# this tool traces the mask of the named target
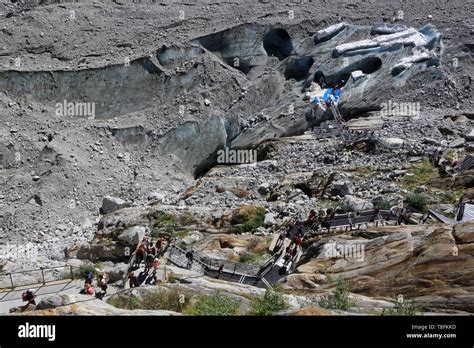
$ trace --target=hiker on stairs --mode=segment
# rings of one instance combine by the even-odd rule
[[[132,288],[138,287],[139,285],[138,279],[136,275],[132,272],[130,272],[128,276],[129,280],[129,287]]]
[[[185,255],[188,260],[187,267],[189,270],[192,266],[193,260],[193,250],[189,250],[191,251],[188,251]]]
[[[157,277],[156,275],[160,264],[159,261],[158,256],[155,256],[154,260],[153,261],[153,269],[152,276],[154,280],[155,285],[157,281]]]
[[[100,299],[102,299],[106,294],[106,292],[108,287],[105,275],[105,273],[101,272],[99,275],[97,283],[98,288],[102,289],[101,290],[101,292],[97,293],[97,297]]]
[[[156,256],[156,250],[154,247],[146,254],[145,263],[145,274],[148,274],[153,265],[153,262]]]

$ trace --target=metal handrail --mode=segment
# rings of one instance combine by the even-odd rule
[[[73,273],[73,268],[81,268],[76,266],[70,265],[64,265],[62,266],[50,267],[46,267],[19,271],[11,272],[0,273],[0,277],[5,276],[9,276],[11,286],[8,288],[13,289],[18,286],[27,287],[25,286],[35,285],[41,283],[44,285],[49,282],[52,282],[50,281],[46,281],[45,275],[44,272],[46,270],[57,270],[63,268],[69,268],[70,272],[71,279],[73,279],[74,278]],[[35,272],[39,272],[40,270],[41,274],[42,282],[31,283],[23,284],[19,284],[15,285],[13,279],[12,275],[17,274],[22,274]],[[7,289],[6,287],[2,287],[1,289]],[[56,279],[59,280],[61,279]]]
[[[70,265],[62,265],[64,266],[48,267],[42,267],[35,269],[24,270],[20,271],[10,272],[0,272],[0,276],[5,275],[12,274],[16,274],[32,272],[44,270],[52,270],[60,268],[65,268],[70,267],[75,268],[79,268],[81,267]]]

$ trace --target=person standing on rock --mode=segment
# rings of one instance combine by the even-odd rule
[[[145,244],[145,240],[144,240],[140,243],[139,243],[135,251],[134,252],[136,256],[136,266],[140,266],[142,260],[145,261],[146,259],[147,252],[147,248]]]
[[[286,231],[284,230],[282,230],[279,235],[278,242],[277,240],[276,248],[281,248],[279,247],[283,246],[285,238],[286,238]]]
[[[86,283],[83,290],[80,293],[88,295],[95,296],[95,291],[92,285],[88,283]]]
[[[295,245],[296,245],[295,249],[297,249],[300,245],[301,247],[302,241],[302,236],[298,234],[295,239]]]
[[[306,226],[311,226],[316,219],[317,217],[315,210],[311,210],[310,213],[307,218],[304,224]]]
[[[155,284],[157,281],[157,276],[156,276],[160,263],[159,265],[159,260],[157,256],[156,255],[153,261],[153,265],[152,263],[153,269],[152,276],[154,280]]]
[[[188,260],[187,268],[190,269],[192,267],[193,259],[193,250],[191,250],[186,253],[186,257]]]
[[[33,305],[36,306],[36,302],[35,300],[36,296],[33,289],[28,289],[27,291],[22,294],[22,300],[27,302],[26,307],[29,305]]]
[[[156,255],[156,249],[154,248],[152,248],[149,253],[147,253],[145,261],[145,273],[148,274],[153,265],[154,260]]]
[[[97,286],[101,289],[100,298],[102,299],[106,294],[106,292],[108,287],[105,275],[102,271],[99,275],[99,278],[97,282]]]
[[[130,272],[128,276],[129,280],[129,284],[130,288],[134,288],[139,286],[138,281],[138,279],[133,272]]]
[[[161,238],[159,238],[156,243],[155,245],[156,251],[157,249],[157,254],[160,255],[162,250],[163,244],[163,239]]]
[[[224,264],[221,264],[218,270],[218,274],[217,274],[216,278],[220,278],[220,277],[223,272],[224,268]]]
[[[92,283],[94,276],[93,272],[91,271],[87,271],[84,273],[85,279],[85,284],[92,284]]]

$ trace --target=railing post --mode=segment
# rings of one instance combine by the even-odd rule
[[[10,272],[9,275],[11,283],[11,288],[14,289],[14,287],[12,275]]]
[[[69,268],[70,268],[70,272],[71,280],[73,280],[74,279],[72,265],[70,265]]]
[[[41,269],[43,284],[44,286],[45,282],[44,271],[42,267]]]

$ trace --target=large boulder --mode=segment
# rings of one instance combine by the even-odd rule
[[[104,239],[94,239],[90,244],[86,243],[81,244],[77,252],[77,259],[85,259],[89,260],[93,262],[110,260],[113,261],[118,261],[122,262],[127,260],[130,254],[130,247],[125,246],[123,243],[112,240]]]
[[[365,230],[344,235],[325,237],[314,243],[315,247],[307,248],[298,267],[298,276],[288,282],[288,286],[303,288],[316,288],[315,274],[325,274],[334,279],[341,277],[345,278],[352,292],[378,298],[387,297],[396,298],[399,294],[413,299],[420,308],[425,307],[469,311],[474,311],[474,222],[466,222],[453,227],[444,224],[370,227]],[[321,289],[330,288],[331,283],[318,283]]]
[[[133,246],[137,245],[140,241],[142,241],[146,233],[146,228],[143,226],[135,226],[125,229],[118,237],[119,240],[122,241],[131,246]]]
[[[120,209],[126,208],[131,206],[131,202],[127,202],[120,198],[109,196],[105,196],[103,199],[101,209],[100,207],[100,212],[103,216],[104,215],[111,213]]]
[[[360,198],[350,195],[346,195],[342,201],[341,204],[341,208],[346,211],[351,212],[357,212],[359,211],[373,209],[373,205],[372,203]]]
[[[352,190],[351,189],[347,183],[343,181],[336,181],[332,183],[332,187],[331,188],[330,193],[335,196],[338,195],[342,197],[347,196],[345,195],[350,195],[352,194]]]
[[[113,283],[122,280],[125,274],[128,270],[128,264],[126,263],[114,263],[110,261],[100,262],[100,271],[105,272],[106,276],[106,277],[110,283]]]
[[[139,310],[141,309],[131,310],[123,309],[115,307],[102,300],[93,298],[89,295],[73,294],[65,294],[61,295],[64,304],[56,307],[49,307],[45,309],[38,309],[32,314],[39,315],[82,315],[86,316],[97,315],[103,316],[118,315],[144,315],[148,316],[153,315],[158,316],[181,315],[180,313],[166,310]],[[50,304],[60,303],[55,300]]]
[[[275,214],[271,213],[267,213],[265,216],[264,221],[264,225],[267,226],[271,226],[276,225]]]
[[[188,245],[192,244],[204,238],[204,235],[198,231],[193,231],[189,233],[184,237],[182,238],[182,242]]]
[[[465,136],[465,139],[468,141],[472,141],[470,142],[474,141],[474,129],[472,129],[469,134],[468,132]]]
[[[53,294],[53,295],[48,296],[41,299],[41,301],[37,304],[36,309],[36,310],[40,310],[54,308],[61,306],[65,304],[64,298],[65,297],[57,294]]]

